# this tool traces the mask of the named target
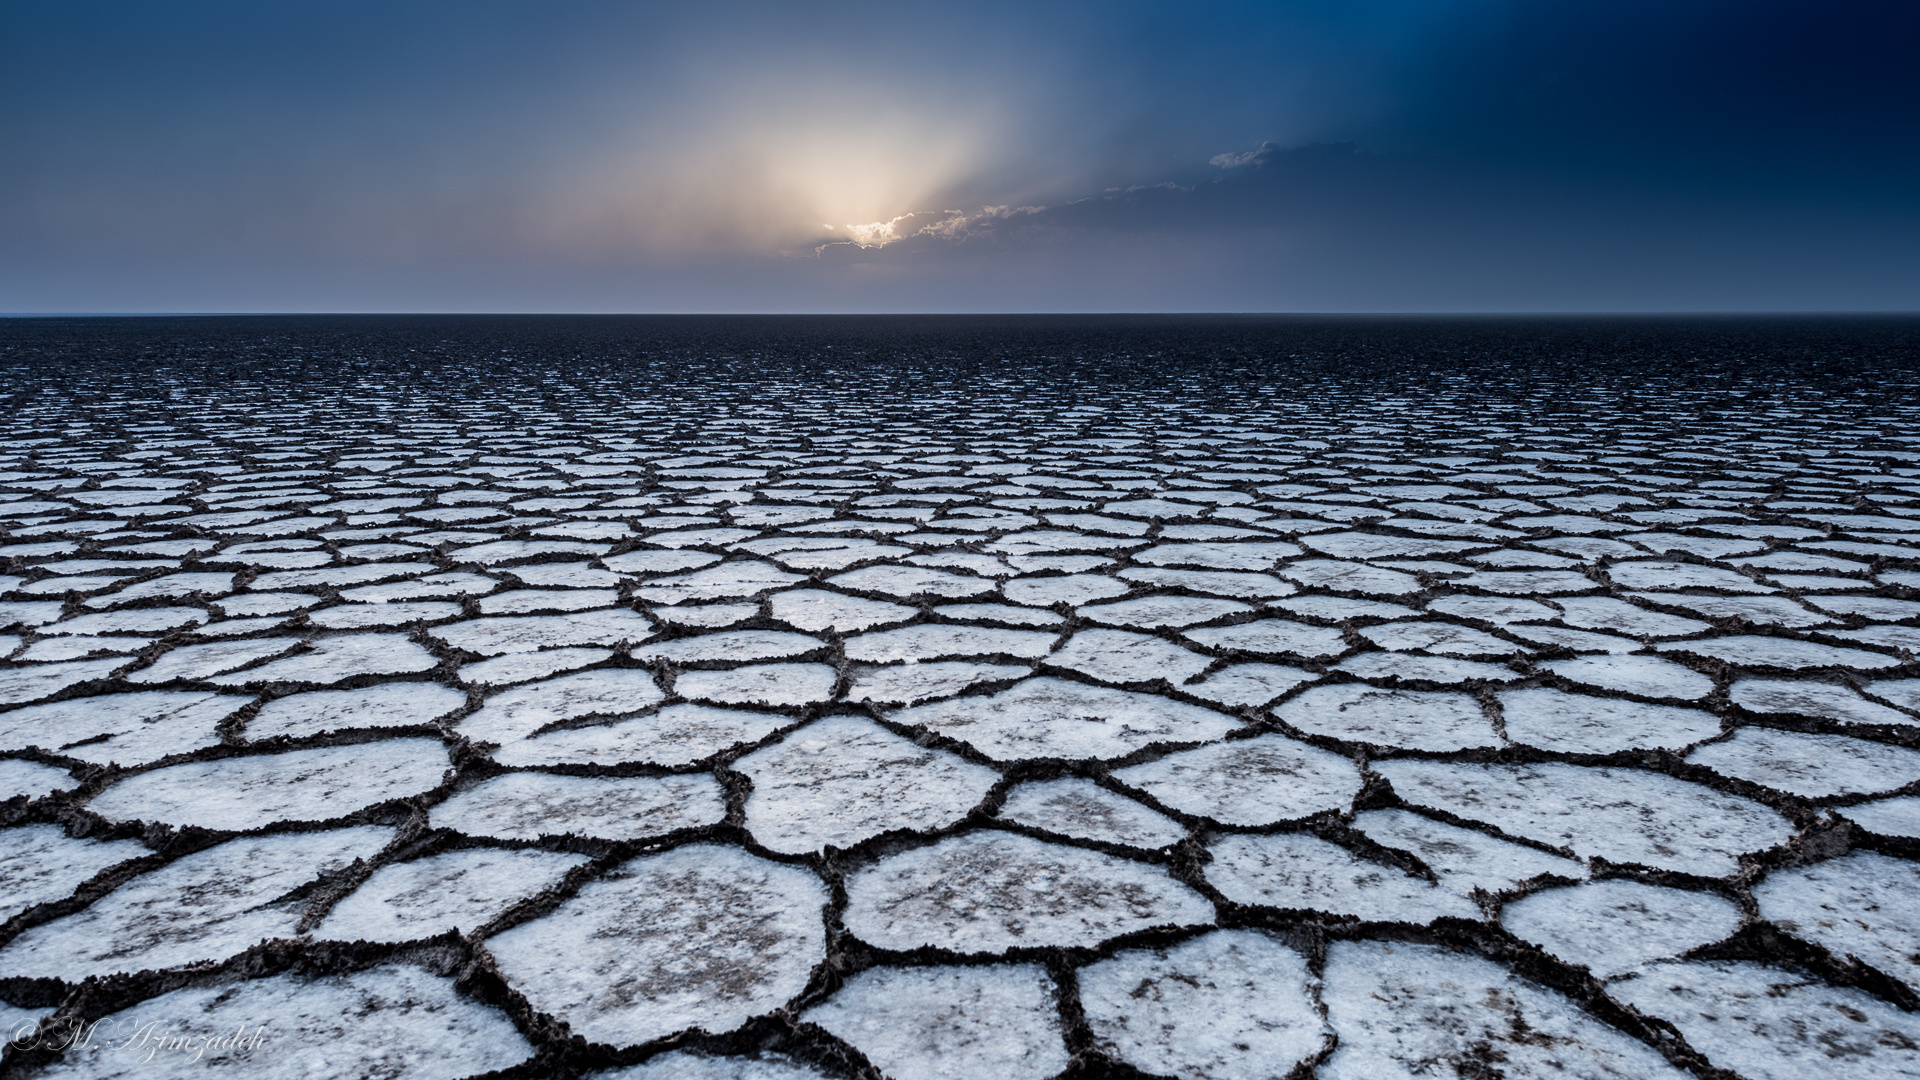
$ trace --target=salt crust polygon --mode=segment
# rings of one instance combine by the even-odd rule
[[[492,696],[479,710],[457,722],[459,733],[474,741],[504,744],[529,737],[547,725],[588,716],[630,714],[665,700],[649,671],[630,669],[599,669],[527,684]]]
[[[1206,669],[1212,663],[1208,658],[1156,637],[1119,630],[1091,629],[1078,632],[1048,658],[1048,664],[1072,669],[1100,680],[1115,683],[1135,683],[1164,679],[1177,685]]]
[[[921,726],[965,742],[992,758],[1004,761],[1040,758],[1103,759],[1123,757],[1153,743],[1196,743],[1213,741],[1242,726],[1238,721],[1215,711],[1153,695],[1087,685],[1053,677],[1029,678],[1006,690],[988,696],[933,703],[893,712],[888,719],[903,726]]]
[[[1702,746],[1687,756],[1690,763],[1704,765],[1721,773],[1808,798],[1888,792],[1920,779],[1920,751],[1841,735],[1797,732],[1757,727],[1741,727],[1724,741]]]
[[[1571,681],[1598,688],[1647,697],[1698,701],[1710,694],[1714,686],[1713,679],[1670,660],[1648,655],[1610,655],[1541,662],[1539,667]]]
[[[0,749],[22,749],[32,746],[94,763],[133,766],[220,743],[216,725],[250,702],[251,697],[201,692],[138,691],[111,695],[70,699],[0,714]]]
[[[828,1080],[827,1074],[812,1066],[778,1054],[766,1053],[753,1057],[711,1057],[686,1051],[673,1051],[653,1058],[644,1063],[625,1068],[586,1074],[593,1080]]]
[[[37,798],[57,790],[69,790],[79,785],[69,774],[66,769],[20,759],[0,759],[0,801],[18,797]]]
[[[1131,590],[1127,585],[1105,576],[1088,574],[1075,574],[1058,577],[1019,578],[1006,582],[1002,587],[1003,594],[1014,603],[1048,608],[1060,604],[1074,606],[1122,595]]]
[[[669,767],[703,760],[739,745],[756,743],[779,728],[792,724],[794,718],[774,713],[746,711],[685,703],[664,707],[654,712],[601,724],[558,729],[504,745],[490,755],[500,764],[515,768],[567,764],[617,764],[625,762],[647,762]]]
[[[1423,944],[1338,940],[1330,945],[1320,996],[1340,1044],[1316,1072],[1322,1080],[1412,1080],[1440,1075],[1497,1076],[1510,1080],[1683,1080],[1688,1075],[1670,1064],[1651,1047],[1590,1017],[1559,993],[1524,981],[1502,966],[1475,955]]]
[[[430,824],[470,835],[515,840],[533,840],[545,835],[565,835],[612,840],[633,840],[716,823],[726,815],[725,795],[715,777],[706,773],[657,777],[583,777],[518,771],[498,776],[455,794],[430,810]]]
[[[1853,956],[1920,990],[1920,956],[1913,944],[1920,939],[1920,864],[1867,851],[1855,851],[1841,858],[1774,870],[1751,888],[1761,916],[1788,932],[1826,948],[1837,957]]]
[[[1069,1062],[1050,978],[1041,966],[1029,964],[954,967],[871,968],[853,976],[828,1000],[802,1014],[801,1020],[818,1025],[857,1048],[892,1080],[947,1080],[954,1077],[991,1077],[1012,1080],[1042,1080],[1063,1070]]]
[[[1311,659],[1339,655],[1349,648],[1339,630],[1283,620],[1269,619],[1220,628],[1205,628],[1186,631],[1183,636],[1200,644],[1218,649],[1264,654],[1292,654]]]
[[[1087,606],[1080,609],[1081,617],[1096,623],[1112,626],[1130,626],[1148,629],[1163,627],[1184,627],[1254,610],[1250,605],[1231,600],[1177,596],[1154,596]]]
[[[288,652],[300,643],[298,638],[282,637],[186,645],[169,650],[146,667],[128,673],[125,677],[128,682],[138,684],[153,684],[182,680],[202,680],[262,659]],[[123,665],[126,661],[98,661],[93,663],[109,669]],[[0,695],[5,693],[0,684]]]
[[[1023,626],[1054,626],[1064,621],[1062,616],[1049,611],[999,604],[977,603],[938,606],[933,609],[935,614],[954,620],[970,622],[997,622]]]
[[[1114,779],[1144,791],[1171,809],[1229,825],[1251,827],[1298,819],[1347,806],[1360,787],[1359,769],[1349,759],[1276,733],[1176,753],[1150,762],[1114,771]]]
[[[903,660],[911,662],[954,656],[1005,655],[1030,659],[1046,656],[1059,636],[1049,632],[936,624],[923,624],[905,628],[867,633],[848,638],[844,642],[844,654],[851,660],[884,663]]]
[[[1198,682],[1190,681],[1178,686],[1183,692],[1231,707],[1261,706],[1301,684],[1316,680],[1318,676],[1298,668],[1275,664],[1251,663],[1228,666],[1214,671]]]
[[[1566,648],[1577,653],[1623,654],[1636,652],[1644,646],[1640,641],[1613,635],[1553,626],[1538,626],[1527,624],[1515,624],[1507,628],[1514,636],[1533,644]]]
[[[308,650],[277,659],[255,668],[212,677],[209,681],[217,685],[233,686],[285,682],[328,685],[359,675],[411,674],[432,670],[440,662],[429,650],[401,635],[375,634],[350,634],[315,639]]]
[[[567,871],[590,860],[586,856],[526,849],[473,848],[446,852],[406,862],[386,864],[335,906],[314,932],[316,938],[349,941],[401,942],[432,937],[449,931],[470,932],[491,921],[513,904],[558,882]]]
[[[954,695],[977,683],[995,681],[1012,681],[1030,674],[1031,668],[1017,665],[1003,665],[963,661],[944,661],[871,668],[854,668],[846,700],[853,702],[871,701],[875,703],[908,705]]]
[[[1308,992],[1312,978],[1301,955],[1260,930],[1218,930],[1166,948],[1126,950],[1082,968],[1078,975],[1082,1005],[1097,1048],[1148,1073],[1190,1080],[1235,1080],[1288,1075],[1297,1064],[1320,1053],[1330,1033]]]
[[[1513,643],[1470,628],[1446,623],[1410,621],[1406,622],[1392,622],[1360,629],[1360,634],[1382,648],[1399,651],[1421,650],[1442,655],[1469,657],[1478,656],[1503,656],[1518,651],[1518,647]]]
[[[217,830],[245,831],[281,821],[328,821],[379,803],[420,794],[439,785],[450,764],[445,747],[435,738],[399,738],[364,744],[341,745],[176,764],[122,778],[89,801],[89,809],[110,819],[155,822]]]
[[[373,1076],[446,1080],[518,1065],[532,1056],[533,1048],[503,1012],[456,993],[453,980],[409,966],[385,965],[341,975],[277,975],[245,982],[175,990],[104,1018],[95,1038],[63,1055],[40,1074],[48,1077],[194,1080],[211,1075],[278,1080],[356,1080]],[[211,1039],[253,1034],[261,1028],[261,1039],[235,1038],[204,1054],[168,1049],[154,1054],[159,1038]]]
[[[1561,618],[1567,625],[1583,629],[1616,631],[1635,637],[1674,637],[1703,632],[1712,628],[1709,623],[1646,609],[1616,598],[1592,596],[1563,598],[1554,602],[1563,612]]]
[[[746,666],[725,671],[698,670],[683,672],[676,679],[674,691],[685,698],[731,704],[779,706],[797,706],[830,699],[838,677],[835,669],[823,664],[779,663]]]
[[[1228,835],[1209,845],[1213,858],[1205,870],[1207,880],[1228,899],[1240,904],[1295,910],[1310,910],[1369,921],[1391,921],[1424,924],[1443,916],[1477,921],[1482,916],[1477,906],[1466,897],[1387,864],[1370,861],[1312,834],[1285,833],[1266,835]]]
[[[611,606],[618,602],[618,593],[612,589],[537,589],[521,588],[495,593],[480,599],[476,604],[483,615],[517,615],[544,612],[578,611]]]
[[[1915,725],[1915,719],[1894,709],[1865,700],[1845,685],[1799,680],[1742,679],[1731,686],[1729,700],[1753,712],[1767,714],[1794,714],[1820,717],[1855,724]]]
[[[1181,841],[1188,833],[1183,826],[1141,804],[1097,785],[1091,780],[1078,776],[1019,784],[1008,791],[998,814],[1001,819],[1073,837],[1153,850]]]
[[[619,1046],[636,1044],[693,1028],[721,1034],[786,1004],[806,986],[811,969],[826,955],[822,910],[829,898],[824,884],[806,869],[763,860],[736,848],[697,844],[632,859],[590,882],[548,914],[495,935],[484,943],[511,985],[520,990],[536,1010],[553,1015],[589,1041]]]
[[[48,824],[30,824],[0,831],[0,924],[31,907],[70,896],[79,885],[110,866],[151,853],[141,844],[132,840],[99,841],[70,838],[60,826]]]
[[[651,616],[658,621],[670,625],[703,628],[716,628],[734,625],[755,617],[761,612],[758,603],[720,603],[686,604],[677,606],[657,605],[650,609]]]
[[[828,583],[849,590],[879,593],[904,598],[926,595],[954,598],[960,598],[992,591],[995,586],[993,581],[926,568],[891,565],[881,565],[848,572],[828,579]]]
[[[754,781],[746,806],[746,827],[761,844],[777,853],[802,854],[832,846],[844,849],[876,835],[898,829],[925,830],[943,827],[964,817],[999,779],[999,773],[943,751],[928,749],[863,719],[841,716],[822,719],[736,761],[732,767]]]
[[[1197,893],[1167,875],[1163,867],[998,831],[969,832],[887,858],[848,876],[845,924],[859,939],[881,948],[903,951],[929,945],[961,953],[998,953],[1011,948],[1091,947],[1108,938],[1154,926],[1211,924],[1214,907]]]
[[[1723,960],[1654,964],[1632,979],[1615,982],[1608,989],[1609,995],[1649,1016],[1672,1022],[1693,1048],[1718,1067],[1755,1080],[1802,1080],[1810,1076],[1845,1076],[1853,1080],[1890,1080],[1920,1076],[1920,1020],[1857,988],[1830,986],[1815,976],[1751,962]]]
[[[1434,599],[1427,604],[1427,610],[1464,619],[1483,621],[1501,625],[1513,622],[1548,620],[1560,614],[1557,610],[1532,600],[1475,596],[1461,592]]]
[[[1492,765],[1397,759],[1373,762],[1372,768],[1388,780],[1402,800],[1490,824],[1509,834],[1571,849],[1579,855],[1709,876],[1729,875],[1738,869],[1738,855],[1769,849],[1787,841],[1794,832],[1785,817],[1765,805],[1661,774],[1633,769],[1562,764]]]
[[[295,694],[269,701],[242,729],[246,738],[255,741],[282,736],[303,737],[333,731],[367,728],[429,725],[466,705],[466,694],[435,683],[427,682],[394,682],[351,690],[326,690]]]
[[[27,930],[0,950],[0,975],[78,980],[90,975],[164,969],[233,955],[266,938],[291,936],[304,910],[304,901],[281,900],[293,889],[376,853],[394,836],[393,829],[365,826],[327,831],[237,838],[139,875],[82,910]]]
[[[1508,741],[1565,753],[1606,754],[1635,749],[1680,749],[1721,735],[1720,718],[1703,710],[1567,693],[1546,686],[1504,691],[1499,696]]]
[[[1275,716],[1298,730],[1354,742],[1433,751],[1447,751],[1498,745],[1497,735],[1476,698],[1465,692],[1398,690],[1353,683],[1313,687],[1288,700],[1273,711]]]
[[[1690,653],[1722,660],[1737,667],[1801,669],[1821,667],[1837,667],[1869,670],[1900,665],[1898,657],[1780,637],[1730,636],[1670,643],[1657,646],[1661,651]]]
[[[1839,813],[1867,830],[1884,835],[1920,838],[1920,797],[1906,796],[1849,806],[1839,809]]]
[[[560,646],[613,645],[644,640],[653,634],[652,624],[645,616],[622,607],[562,615],[534,616],[506,616],[479,618],[434,628],[431,634],[455,649],[488,657]]]
[[[911,619],[918,613],[915,608],[890,602],[865,599],[817,589],[793,589],[773,594],[771,610],[774,618],[805,631],[813,632],[834,629],[844,634]]]
[[[1371,596],[1392,597],[1415,594],[1421,591],[1420,583],[1413,575],[1364,563],[1322,559],[1304,559],[1287,564],[1279,570],[1280,575],[1309,587],[1334,592],[1356,592]]]
[[[601,563],[613,572],[631,576],[671,573],[696,569],[709,566],[720,561],[720,557],[706,552],[683,550],[643,549],[601,558]]]
[[[1240,571],[1262,571],[1270,569],[1278,560],[1299,555],[1303,550],[1295,544],[1275,541],[1268,543],[1206,543],[1162,544],[1134,553],[1133,561],[1144,565],[1167,566],[1187,566]]]
[[[549,649],[528,653],[512,653],[486,660],[461,665],[458,672],[460,681],[472,686],[503,686],[542,678],[604,661],[614,656],[613,650],[603,647]]]
[[[1503,892],[1547,874],[1579,881],[1587,873],[1583,863],[1492,836],[1478,830],[1447,824],[1410,811],[1394,809],[1365,811],[1354,816],[1353,827],[1381,846],[1405,851],[1420,859],[1433,872],[1442,886],[1464,896],[1471,896],[1476,890],[1491,894]]]
[[[1570,887],[1542,890],[1506,904],[1499,919],[1510,932],[1569,963],[1584,966],[1600,977],[1614,977],[1658,959],[1670,957],[1725,939],[1739,929],[1742,919],[1738,904],[1714,893],[1668,888],[1625,879],[1609,879]]]
[[[679,663],[711,661],[738,662],[791,657],[823,648],[825,643],[816,638],[791,632],[764,630],[740,630],[648,643],[632,647],[630,655],[644,662],[663,660]]]
[[[1400,652],[1368,652],[1351,656],[1334,666],[1334,670],[1345,672],[1365,679],[1384,680],[1392,679],[1455,684],[1473,681],[1510,682],[1523,677],[1510,667],[1491,663]]]
[[[1247,572],[1190,570],[1154,567],[1129,567],[1118,572],[1116,577],[1153,586],[1185,589],[1197,592],[1247,599],[1258,599],[1291,595],[1297,591],[1296,586],[1270,574]]]

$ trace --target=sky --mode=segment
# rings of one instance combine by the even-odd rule
[[[0,0],[0,313],[113,312],[1911,311],[1920,309],[1920,6],[1910,1],[1377,0],[1144,3],[597,2],[582,0],[291,4]]]

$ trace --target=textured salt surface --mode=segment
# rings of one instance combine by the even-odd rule
[[[1089,366],[1079,345],[1053,350],[1045,376],[1012,361],[959,378],[910,358],[748,362],[764,345],[673,363],[470,366],[408,353],[405,363],[236,360],[218,370],[142,342],[140,363],[19,367],[0,476],[0,1022],[156,1022],[190,1035],[265,1019],[274,1034],[259,1053],[143,1062],[109,1047],[22,1046],[0,1067],[26,1075],[471,1075],[541,1059],[515,1075],[735,1078],[978,1076],[1426,1076],[1915,1075],[1920,809],[1920,420],[1894,367],[1842,395],[1817,379],[1598,367],[1420,375],[1347,357],[1337,379],[1287,351],[1286,379],[1220,368]]]

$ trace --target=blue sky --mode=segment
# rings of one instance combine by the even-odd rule
[[[1916,310],[1920,297],[1920,10],[1909,2],[1354,0],[1341,3],[551,3],[0,3],[0,311],[1311,311]]]

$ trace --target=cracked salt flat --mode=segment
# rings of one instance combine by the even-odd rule
[[[1582,856],[1711,876],[1729,875],[1738,869],[1738,856],[1779,846],[1793,835],[1787,819],[1765,805],[1657,773],[1638,770],[1551,763],[1532,765],[1478,765],[1437,761],[1389,760],[1372,764],[1404,801],[1492,825],[1508,834],[1570,849]]]
[[[774,706],[799,706],[828,700],[839,677],[834,668],[821,664],[792,663],[751,665],[726,671],[689,671],[677,676],[674,690],[685,698],[722,703]]]
[[[330,821],[389,800],[408,798],[439,786],[450,764],[444,746],[436,739],[407,738],[184,763],[126,777],[89,801],[90,810],[112,820],[139,820],[220,830],[243,831],[282,821]]]
[[[363,826],[329,831],[239,838],[185,857],[133,879],[82,910],[27,930],[0,949],[0,976],[55,978],[170,968],[202,960],[218,960],[239,952],[265,938],[292,935],[305,905],[287,896],[295,889],[375,853],[394,836],[392,829]]]
[[[1460,1076],[1501,1076],[1512,1080],[1572,1077],[1581,1080],[1680,1080],[1687,1075],[1664,1060],[1654,1049],[1582,1013],[1557,992],[1529,983],[1487,959],[1430,945],[1395,942],[1340,941],[1330,944],[1321,995],[1331,1025],[1340,1037],[1339,1045],[1316,1072],[1325,1080],[1381,1080],[1442,1075],[1441,1068]]]
[[[243,728],[246,739],[257,741],[285,736],[302,737],[330,732],[372,728],[430,725],[467,705],[466,694],[431,682],[397,682],[377,685],[358,690],[327,690],[290,695],[267,702]]]
[[[802,1021],[818,1024],[860,1050],[892,1080],[944,1080],[954,1076],[1003,1077],[1009,1080],[1041,1080],[1059,1073],[1069,1061],[1048,975],[1036,964],[967,967],[873,968],[851,977],[832,998],[802,1014]]]
[[[1920,933],[1920,869],[1911,861],[1858,850],[1843,857],[1809,865],[1775,870],[1751,888],[1761,916],[1788,932],[1826,948],[1837,957],[1852,955],[1914,988],[1920,988],[1920,959],[1912,945]]]
[[[848,930],[870,945],[903,951],[929,945],[959,953],[997,953],[1012,948],[1094,946],[1107,939],[1151,927],[1204,925],[1213,922],[1213,905],[1158,866],[1003,832],[973,832],[885,858],[848,876],[845,921]]]
[[[1085,778],[1070,777],[1019,785],[1009,791],[997,815],[1002,819],[1062,835],[1152,850],[1174,844],[1185,838],[1187,830],[1174,821],[1138,803],[1103,788]]]
[[[1382,846],[1411,853],[1436,874],[1439,884],[1465,897],[1479,891],[1489,894],[1502,893],[1547,875],[1579,881],[1587,873],[1580,862],[1487,835],[1483,832],[1441,822],[1404,810],[1370,810],[1355,815],[1352,827]]]
[[[969,687],[981,683],[1019,680],[1032,672],[1026,666],[953,661],[941,662],[912,662],[903,666],[855,669],[845,698],[850,702],[908,705],[958,694]]]
[[[108,1017],[99,1030],[120,1036],[91,1039],[40,1074],[46,1076],[104,1078],[160,1077],[175,1080],[213,1075],[249,1076],[270,1080],[328,1080],[401,1075],[429,1080],[446,1080],[521,1064],[535,1050],[504,1013],[456,992],[453,980],[408,965],[388,964],[340,975],[280,974],[238,984],[187,987],[166,993]],[[225,1036],[266,1026],[267,1038],[238,1040],[207,1053],[157,1053],[148,1058],[132,1049],[141,1032]]]
[[[846,639],[843,646],[846,656],[852,660],[884,663],[903,660],[913,662],[956,656],[1008,656],[1031,659],[1047,655],[1058,638],[1055,633],[933,624],[923,624],[906,628],[868,633]]]
[[[765,861],[734,848],[701,844],[632,859],[587,884],[551,912],[490,937],[484,944],[503,972],[536,1009],[566,1023],[574,1034],[599,1043],[627,1046],[694,1028],[720,1034],[786,1004],[805,987],[811,970],[826,954],[820,913],[829,898],[824,885],[807,869]]]
[[[1271,655],[1295,655],[1310,659],[1335,656],[1346,652],[1349,647],[1339,630],[1283,620],[1269,619],[1220,628],[1205,628],[1185,631],[1183,636],[1200,644],[1217,649]]]
[[[1680,749],[1721,735],[1721,719],[1703,710],[1567,693],[1544,687],[1506,691],[1499,695],[1507,738],[1512,743],[1568,753],[1605,754],[1638,749]]]
[[[1508,904],[1501,913],[1501,924],[1515,935],[1572,964],[1584,966],[1600,977],[1614,977],[1658,959],[1671,957],[1725,939],[1739,929],[1742,921],[1738,904],[1714,893],[1666,888],[1630,880],[1615,879],[1540,891]]]
[[[1227,825],[1258,826],[1302,818],[1347,806],[1360,787],[1358,768],[1351,760],[1276,733],[1175,753],[1153,761],[1114,771],[1114,778],[1149,795],[1171,809]]]
[[[532,767],[571,764],[613,765],[628,762],[643,762],[672,767],[707,759],[736,747],[757,742],[778,729],[793,724],[793,718],[779,714],[728,709],[696,704],[676,704],[626,719],[552,730],[504,745],[490,755],[497,762],[508,767]]]
[[[1675,662],[1654,656],[1638,655],[1613,655],[1549,661],[1538,665],[1541,669],[1582,685],[1645,697],[1697,701],[1709,695],[1714,687],[1713,679]]]
[[[1078,632],[1048,658],[1048,664],[1075,670],[1105,682],[1125,684],[1146,682],[1164,679],[1177,685],[1205,670],[1210,664],[1209,659],[1159,638],[1127,631],[1092,629]]]
[[[1392,865],[1365,860],[1334,844],[1309,834],[1286,833],[1269,835],[1231,835],[1218,840],[1209,848],[1214,860],[1206,869],[1207,880],[1226,898],[1238,904],[1293,910],[1315,910],[1366,921],[1398,921],[1424,924],[1443,916],[1477,921],[1481,912],[1471,900]]]
[[[1655,964],[1634,979],[1613,984],[1608,993],[1648,1015],[1672,1022],[1686,1039],[1713,1064],[1756,1080],[1797,1080],[1808,1075],[1844,1075],[1865,1080],[1883,1080],[1920,1075],[1920,1023],[1910,1014],[1855,988],[1829,986],[1809,975],[1752,962],[1720,960]]]
[[[476,848],[449,852],[407,862],[386,864],[335,906],[313,932],[318,937],[344,941],[410,941],[454,931],[470,932],[484,926],[514,903],[549,887],[570,870],[590,860],[584,856],[542,851]]]
[[[478,710],[458,722],[457,731],[471,740],[505,745],[532,736],[549,725],[588,716],[628,714],[654,705],[665,699],[649,671],[629,669],[604,669],[568,675],[520,686],[494,695]]]
[[[472,836],[514,840],[536,840],[543,836],[574,836],[614,840],[634,840],[717,823],[726,815],[724,793],[711,774],[654,777],[572,776],[533,772],[503,774],[455,794],[429,811],[432,825]]]
[[[894,712],[887,717],[897,725],[922,727],[965,742],[995,760],[1010,761],[1039,758],[1106,759],[1124,757],[1150,745],[1212,742],[1241,727],[1240,722],[1212,710],[1150,695],[1077,683],[1054,677],[1029,678],[997,694],[929,704]]]
[[[926,830],[946,826],[966,815],[998,780],[1000,774],[942,751],[925,749],[864,719],[832,716],[790,734],[776,744],[739,759],[732,767],[748,776],[755,784],[746,804],[746,825],[757,841],[776,853],[803,854],[830,846],[844,848],[895,829]]]
[[[245,696],[199,692],[138,691],[130,693],[73,699],[23,708],[0,716],[0,745],[12,750],[34,746],[98,764],[141,765],[220,742],[217,725],[253,700]]]
[[[1707,766],[1720,773],[1809,798],[1890,792],[1920,779],[1920,751],[1841,735],[1796,732],[1761,728],[1742,728],[1723,741],[1703,746],[1688,755],[1688,762]]]
[[[131,840],[93,841],[71,838],[57,825],[37,824],[0,831],[0,918],[1,922],[40,904],[70,896],[79,885],[112,865],[151,854],[143,845]]]
[[[1330,1035],[1309,994],[1310,977],[1305,958],[1269,934],[1256,930],[1219,930],[1167,948],[1126,950],[1079,971],[1081,998],[1096,1047],[1148,1073],[1190,1080],[1237,1080],[1244,1077],[1289,1075],[1297,1064],[1321,1054]]]
[[[1469,693],[1446,691],[1390,690],[1361,684],[1316,686],[1284,702],[1273,715],[1300,731],[1355,742],[1433,751],[1448,751],[1499,745],[1494,729],[1477,700]]]

